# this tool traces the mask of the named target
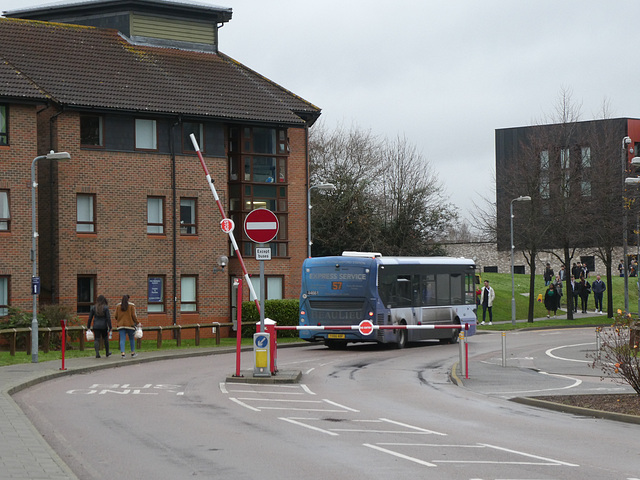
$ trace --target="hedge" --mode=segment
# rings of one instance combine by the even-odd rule
[[[281,299],[277,300],[265,300],[265,318],[269,318],[275,321],[278,325],[285,326],[297,326],[299,323],[299,299]],[[256,331],[255,324],[260,322],[260,316],[254,302],[246,301],[242,303],[242,337],[247,338],[251,338]],[[277,337],[298,337],[298,330],[280,330]]]

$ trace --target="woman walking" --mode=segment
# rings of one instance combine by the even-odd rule
[[[549,318],[552,310],[555,318],[556,312],[558,308],[559,299],[555,287],[554,283],[550,283],[544,297],[544,303],[545,307],[548,311],[547,318]]]
[[[125,356],[125,347],[126,339],[125,334],[129,338],[131,354],[132,357],[136,357],[134,333],[135,333],[135,327],[139,324],[135,310],[135,305],[129,302],[129,295],[123,295],[121,302],[116,307],[116,311],[115,311],[121,355],[124,360]]]
[[[112,328],[111,317],[108,307],[108,303],[106,299],[103,295],[99,295],[95,305],[91,306],[87,325],[87,329],[90,331],[93,323],[94,341],[94,345],[96,356],[96,358],[100,358],[100,340],[102,339],[105,345],[106,357],[110,357],[109,340],[108,335]]]

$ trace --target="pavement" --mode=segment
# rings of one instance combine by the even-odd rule
[[[225,348],[213,347],[179,350],[171,350],[152,352],[142,352],[135,358],[128,357],[126,363],[116,355],[101,359],[99,364],[93,356],[65,360],[65,370],[61,371],[61,360],[0,367],[0,479],[41,480],[78,480],[76,476],[39,433],[11,396],[21,390],[45,381],[64,375],[78,374],[96,370],[121,367],[127,365],[169,359],[230,353],[235,351],[235,347]],[[250,371],[242,371],[240,378],[231,373],[227,377],[227,382],[268,383],[293,383],[299,380],[301,372],[295,371],[278,372],[275,377],[255,378]],[[456,373],[457,363],[452,370],[452,381],[468,388]],[[473,368],[499,368],[497,366],[477,364]],[[586,316],[595,316],[594,312],[590,314],[576,314],[576,318]],[[509,374],[517,375],[520,369],[511,369]],[[486,376],[495,377],[495,373],[485,371]],[[498,375],[503,377],[506,373],[503,367]],[[484,374],[476,371],[476,377],[482,378]],[[511,322],[494,322],[495,325]]]

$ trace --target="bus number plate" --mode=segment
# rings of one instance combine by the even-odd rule
[[[328,334],[328,338],[331,339],[343,339],[345,338],[345,334]]]
[[[341,290],[342,288],[342,282],[332,282],[332,290]]]

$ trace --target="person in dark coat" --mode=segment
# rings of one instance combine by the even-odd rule
[[[558,305],[559,301],[559,297],[554,284],[555,283],[551,283],[545,293],[544,298],[544,303],[545,307],[548,311],[547,318],[549,318],[552,310],[555,318]]]
[[[588,298],[591,292],[591,286],[589,282],[584,278],[582,278],[579,283],[579,294],[581,301],[582,313],[587,313]]]
[[[100,340],[102,339],[104,342],[107,358],[111,355],[109,347],[109,340],[108,336],[112,329],[111,317],[109,312],[108,303],[106,299],[103,295],[99,295],[95,305],[91,306],[87,325],[87,329],[93,330],[94,336],[94,346],[96,354],[96,358],[100,358]]]

